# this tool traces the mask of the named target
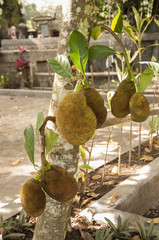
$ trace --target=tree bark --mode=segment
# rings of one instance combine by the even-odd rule
[[[85,35],[85,36],[89,41],[90,34],[90,30],[93,24],[92,20],[93,4],[93,0],[65,0],[63,5],[63,21],[57,53],[62,54],[68,56],[67,46],[67,42],[72,31],[74,30],[78,30]],[[66,235],[67,230],[71,212],[72,200],[64,203],[59,202],[54,200],[47,196],[47,201],[46,208],[43,214],[37,219],[33,240],[64,240]],[[48,154],[48,161],[52,164],[56,164],[68,170],[68,172],[74,175],[76,172],[78,164],[78,152],[79,148],[74,146],[70,144],[59,134],[59,139],[53,151]],[[60,75],[55,74],[52,95],[50,102],[49,111],[49,115],[54,116],[56,115],[56,108],[58,104],[63,97],[66,93],[73,90],[76,84],[73,79],[68,78],[59,76]],[[51,125],[51,122],[49,127],[51,127],[55,131],[57,131],[56,127]]]

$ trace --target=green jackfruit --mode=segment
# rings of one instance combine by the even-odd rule
[[[50,170],[45,171],[42,175],[41,178],[42,185],[45,192],[52,198],[60,202],[65,202],[71,199],[76,195],[78,188],[78,186],[75,179],[71,174],[67,172],[67,170],[61,167],[56,165],[52,165]]]
[[[96,116],[97,120],[97,128],[100,128],[105,121],[107,116],[107,110],[105,106],[104,105],[104,100],[100,94],[93,88],[88,88],[81,92],[85,95],[87,101],[87,105],[91,108]]]
[[[56,114],[56,122],[58,130],[69,143],[75,145],[81,145],[86,143],[92,136],[97,126],[97,120],[95,115],[92,110],[86,103],[86,98],[82,93],[72,92],[71,93],[67,93],[57,107]]]
[[[41,215],[45,208],[46,204],[46,196],[43,190],[42,191],[42,186],[41,182],[35,180],[34,178],[27,180],[24,184],[21,191],[21,203],[24,210],[27,214],[28,215],[32,217],[37,217]]]
[[[136,92],[134,82],[132,81],[123,80],[119,85],[116,91],[111,100],[111,111],[114,116],[118,118],[122,118],[127,116],[130,112],[129,107],[129,102],[132,95]]]
[[[131,98],[129,103],[129,107],[131,115],[132,120],[136,122],[143,122],[148,118],[150,111],[149,104],[145,96],[141,93],[135,93]]]

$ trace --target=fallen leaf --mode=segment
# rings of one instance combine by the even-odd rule
[[[112,169],[111,173],[108,174],[110,175],[118,175],[118,166],[114,166]]]
[[[140,240],[142,239],[138,236],[140,235],[136,235],[134,236],[133,236],[132,240]]]
[[[138,160],[151,161],[153,160],[153,157],[149,155],[142,155],[140,159]]]
[[[155,150],[159,150],[159,145],[158,144],[154,144],[153,146]]]
[[[26,116],[26,114],[20,113],[19,116],[20,117]]]
[[[89,187],[92,187],[97,183],[93,182],[89,184]]]
[[[87,199],[82,202],[80,207],[81,207],[89,203],[93,198],[94,197],[91,197]]]
[[[31,175],[35,176],[37,173],[38,172],[31,172]]]
[[[145,147],[145,149],[144,149],[146,153],[150,153],[151,151],[149,148]]]
[[[90,192],[86,195],[91,196],[94,198],[96,198],[100,195],[95,193],[95,192]]]
[[[101,178],[101,175],[93,175],[92,178],[93,180],[97,180]]]
[[[159,144],[159,141],[155,140],[152,141],[155,142],[157,144]]]
[[[73,202],[77,202],[79,204],[81,198],[80,195],[78,195],[76,194],[73,200],[75,201]]]
[[[21,161],[22,160],[17,160],[13,162],[12,161],[12,166],[14,166],[20,163]]]
[[[5,136],[5,137],[9,135],[9,133],[5,133],[1,135],[4,136]]]
[[[150,219],[146,221],[146,222],[150,224],[152,222],[153,219],[154,222],[154,224],[158,224],[159,222],[159,218],[155,218],[151,219]]]
[[[106,199],[108,200],[108,202],[112,203],[116,202],[119,195],[119,194],[120,193],[117,192],[113,193],[113,194],[110,198]]]
[[[77,215],[71,220],[71,226],[75,228],[76,229],[87,229],[90,224],[90,222],[88,222],[88,219],[86,217]]]

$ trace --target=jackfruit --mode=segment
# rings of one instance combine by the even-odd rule
[[[92,136],[97,126],[97,120],[95,115],[92,110],[86,103],[86,98],[82,93],[72,92],[71,93],[67,93],[57,107],[56,114],[56,122],[58,130],[69,143],[75,145],[81,145],[86,143]]]
[[[82,92],[85,96],[87,101],[87,105],[92,109],[97,119],[97,128],[100,128],[105,121],[107,116],[107,110],[105,106],[104,105],[104,100],[100,94],[93,88],[88,88],[82,91]]]
[[[43,188],[46,193],[52,198],[60,202],[65,202],[71,199],[76,195],[78,188],[78,186],[75,179],[71,174],[67,172],[67,170],[61,167],[56,165],[52,165],[50,170],[47,170],[42,174],[41,179]]]
[[[131,115],[132,120],[136,122],[143,122],[148,118],[150,111],[149,104],[145,96],[141,93],[135,93],[131,98],[129,103],[129,107]]]
[[[46,196],[43,190],[42,191],[42,186],[41,182],[35,180],[34,178],[27,180],[24,184],[21,191],[21,203],[24,210],[27,214],[28,215],[32,217],[37,217],[41,215],[45,208],[46,204]]]
[[[116,91],[111,100],[111,111],[114,116],[118,118],[122,118],[127,116],[130,112],[129,107],[129,102],[132,95],[136,92],[134,82],[132,81],[123,80],[119,85]]]

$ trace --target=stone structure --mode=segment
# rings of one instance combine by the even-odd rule
[[[43,38],[39,39],[35,38],[31,39],[4,40],[2,40],[2,45],[0,55],[0,76],[4,75],[9,72],[10,74],[10,87],[18,87],[18,78],[14,68],[16,58],[18,58],[19,53],[18,46],[27,46],[27,51],[24,58],[30,62],[30,74],[31,86],[36,87],[51,87],[52,85],[48,76],[37,77],[35,74],[37,72],[44,72],[48,73],[49,71],[47,64],[47,59],[55,58],[59,38],[55,37],[56,38]],[[91,40],[90,45],[97,44],[103,44],[109,46],[113,48],[117,51],[121,52],[120,48],[114,39],[110,35],[106,35],[97,40],[98,41]],[[86,71],[89,72],[89,65],[93,63],[93,70],[96,72],[101,72],[106,71],[106,59],[99,59],[97,60],[89,61]],[[158,33],[148,33],[144,35],[142,44],[144,47],[151,44],[158,43],[159,39]],[[153,47],[149,48],[144,52],[143,56],[143,60],[150,61],[153,54],[155,56],[157,61],[159,58],[159,49],[157,45]],[[131,40],[124,36],[123,36],[122,40],[127,49],[131,50],[133,54],[134,50],[135,52],[135,47]]]

